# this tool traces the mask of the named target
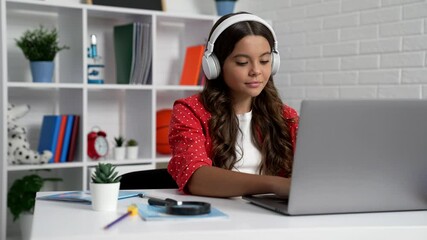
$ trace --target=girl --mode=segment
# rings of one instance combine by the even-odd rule
[[[284,197],[288,196],[293,155],[295,146],[298,116],[295,110],[283,104],[275,87],[272,76],[277,72],[280,62],[276,39],[272,29],[263,19],[248,13],[239,13],[222,16],[212,28],[203,61],[203,70],[208,80],[202,92],[184,99],[177,100],[174,104],[169,135],[169,141],[172,151],[172,157],[168,165],[168,171],[178,184],[180,190],[191,194],[218,197],[232,197],[250,194],[273,193]]]

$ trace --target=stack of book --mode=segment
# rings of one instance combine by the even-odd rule
[[[116,65],[116,79],[118,84],[151,84],[151,74],[152,52],[151,28],[149,23],[134,22],[124,25],[119,25],[114,27],[114,45]]]
[[[79,127],[79,123],[80,115],[44,115],[39,140],[38,150],[41,154],[45,150],[51,151],[53,155],[49,162],[50,163],[68,162],[73,161],[78,137]]]

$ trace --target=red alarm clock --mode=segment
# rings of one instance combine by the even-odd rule
[[[87,152],[88,155],[91,159],[96,160],[102,157],[104,157],[108,154],[109,146],[108,142],[106,138],[106,133],[98,128],[93,128],[91,132],[88,135],[88,140],[87,138],[88,143]]]

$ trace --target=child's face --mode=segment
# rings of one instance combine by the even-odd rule
[[[266,85],[271,74],[271,48],[267,40],[263,37],[250,35],[243,38],[236,44],[233,51],[225,60],[223,68],[223,75],[226,83],[230,89],[235,101],[244,101],[259,95]]]

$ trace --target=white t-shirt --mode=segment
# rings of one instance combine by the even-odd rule
[[[237,159],[240,159],[235,165],[233,170],[241,172],[257,174],[259,165],[261,161],[261,154],[260,152],[251,141],[251,130],[250,128],[252,116],[252,111],[242,114],[238,114],[237,117],[239,121],[239,127],[241,131],[238,132],[237,140],[236,145],[236,153]],[[243,158],[241,159],[240,158],[243,154]]]

